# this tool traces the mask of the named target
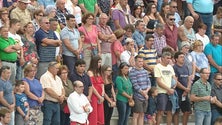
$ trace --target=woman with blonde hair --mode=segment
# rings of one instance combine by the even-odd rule
[[[4,7],[0,9],[0,27],[4,26],[9,27],[9,23],[10,23],[9,17],[8,8]]]
[[[193,51],[191,52],[191,56],[192,56],[196,65],[195,72],[196,72],[195,75],[194,80],[193,82],[197,81],[200,77],[200,69],[205,68],[209,68],[209,65],[208,60],[206,56],[203,52],[203,42],[199,40],[196,40],[193,44]]]

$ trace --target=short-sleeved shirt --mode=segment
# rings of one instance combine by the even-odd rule
[[[8,47],[8,46],[15,45],[15,43],[16,43],[14,39],[10,38],[10,37],[7,39],[0,37],[0,60],[11,61],[16,61],[17,59],[17,53],[15,52],[11,52],[9,53],[4,51],[4,49]]]
[[[37,0],[37,1],[40,5],[44,6],[45,9],[48,5],[55,5],[55,4],[54,0]]]
[[[199,80],[195,82],[191,88],[191,94],[196,95],[198,97],[210,96],[211,92],[211,86],[208,81],[207,84],[203,84],[200,78]],[[199,101],[194,103],[194,108],[195,110],[206,111],[211,111],[211,108],[210,101],[209,101],[203,100],[205,101]]]
[[[215,46],[211,43],[210,43],[208,44],[207,44],[204,50],[204,52],[206,56],[211,55],[211,56],[216,64],[219,66],[222,66],[222,55],[221,57],[222,50],[222,46],[218,44]],[[216,73],[214,72],[218,72],[218,70],[212,65],[210,65],[211,72]]]
[[[186,0],[187,3],[191,3],[194,9],[194,11],[196,11],[202,13],[212,13],[213,12],[213,8],[214,2],[213,0]]]
[[[212,97],[216,96],[219,101],[222,102],[222,95],[221,97],[222,90],[222,86],[216,86],[214,82],[212,85],[211,94]],[[221,113],[222,113],[222,109],[215,104],[211,104],[211,109],[216,109]]]
[[[95,11],[95,7],[94,7],[96,3],[97,5],[97,0],[78,0],[78,4],[81,5],[79,4],[84,4],[84,6],[86,9],[88,11],[92,13],[96,12]]]
[[[84,95],[88,96],[89,92],[88,94],[89,88],[90,86],[91,88],[92,84],[90,80],[90,78],[85,72],[82,76],[78,74],[77,74],[75,70],[73,73],[73,74],[70,75],[70,80],[73,82],[77,80],[81,81],[82,83],[83,81],[84,87],[84,93],[83,91]]]
[[[37,47],[37,52],[39,56],[40,59],[38,60],[41,62],[50,62],[55,60],[56,48],[56,47],[51,45],[43,46],[41,44],[43,39],[48,38],[46,39],[50,39],[57,40],[58,39],[56,35],[53,31],[49,30],[51,31],[46,32],[40,28],[35,34],[36,43]]]
[[[165,25],[164,34],[166,38],[166,41],[167,45],[168,45],[174,49],[175,51],[177,48],[177,44],[178,34],[177,36],[178,32],[178,29],[175,24],[173,27],[173,30],[171,30],[169,26],[166,24]]]
[[[159,63],[160,64],[157,64],[154,68],[154,75],[156,78],[160,78],[162,83],[164,84],[169,88],[171,88],[171,83],[172,79],[175,74],[173,67],[170,65],[164,66]],[[163,89],[164,88],[159,87],[158,83],[157,85],[158,93],[167,93],[167,90]]]
[[[31,22],[31,15],[29,11],[27,10],[29,9],[22,10],[18,7],[17,7],[11,11],[10,16],[11,19],[18,19],[22,25],[23,26],[27,24],[29,22]]]
[[[140,32],[137,30],[135,30],[132,36],[132,37],[135,41],[137,45],[137,46],[141,46],[145,45],[145,38],[146,34],[142,32]]]
[[[84,39],[83,43],[88,44],[97,44],[97,39],[98,35],[97,26],[93,25],[92,27],[92,31],[86,31],[86,28],[85,30],[84,26],[79,27],[78,30],[84,33],[85,35],[85,41]]]
[[[115,20],[119,20],[119,23],[122,28],[124,28],[127,24],[125,20],[125,14],[121,11],[117,9],[114,9],[112,12],[112,18],[115,22]]]
[[[154,47],[157,51],[158,56],[160,56],[162,53],[162,49],[167,46],[166,42],[166,38],[165,35],[163,35],[159,36],[156,32],[153,34],[154,38],[154,46],[153,44]]]
[[[61,40],[68,39],[73,49],[77,50],[79,46],[79,42],[78,41],[80,37],[79,31],[77,29],[73,28],[72,30],[67,27],[64,27],[61,32],[60,34],[61,38]],[[64,41],[62,45],[63,50],[63,54],[67,56],[76,56],[69,50],[67,50],[69,49],[65,46]]]
[[[16,93],[15,95],[16,103],[16,107],[20,107],[25,114],[27,114],[28,110],[28,103],[27,96],[23,93],[20,94]],[[18,110],[17,113],[19,113]]]
[[[40,79],[40,81],[42,84],[43,89],[49,88],[53,90],[54,90],[55,93],[60,96],[61,95],[62,95],[63,84],[62,83],[61,79],[57,76],[56,75],[54,79],[54,76],[48,71],[42,75]],[[47,93],[45,91],[45,100],[53,101],[54,102],[58,102],[58,100],[52,97]]]
[[[5,81],[0,78],[0,92],[3,92],[3,97],[9,104],[13,104],[14,102],[14,95],[12,93],[13,91],[12,84],[9,80]],[[0,102],[0,107],[2,107],[3,106]]]
[[[124,49],[120,41],[119,40],[115,41],[114,43],[112,43],[111,47],[112,61],[112,65],[119,63],[120,60],[118,60],[117,55],[116,57],[115,52],[117,52],[117,51],[121,54],[124,50]]]

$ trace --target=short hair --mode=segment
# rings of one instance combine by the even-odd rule
[[[10,70],[10,67],[8,66],[2,66],[0,69],[0,75],[2,75],[2,73],[6,70]]]
[[[50,18],[49,21],[50,23],[56,21],[54,22],[58,22],[59,21],[55,18]]]
[[[198,31],[200,29],[205,29],[206,30],[207,29],[207,25],[203,24],[205,23],[200,23],[197,27]]]
[[[41,17],[39,21],[40,24],[44,22],[42,21],[49,18],[45,16],[43,17]]]
[[[0,117],[3,117],[4,118],[7,113],[11,113],[10,112],[7,108],[3,107],[1,107],[0,110]]]
[[[31,63],[29,64],[27,64],[24,68],[24,76],[28,76],[26,75],[29,74],[33,67],[34,68],[37,70],[36,65]]]
[[[162,57],[170,56],[171,58],[172,54],[169,52],[163,52],[161,56]]]
[[[147,34],[145,38],[146,42],[147,41],[151,38],[153,38],[155,37],[151,34]]]
[[[200,40],[195,40],[195,41],[192,46],[194,51],[195,50],[195,48],[196,50],[199,45],[203,45],[203,42]]]
[[[217,118],[216,118],[214,122],[214,125],[221,125],[222,121],[222,116],[221,116]]]
[[[15,86],[15,87],[19,87],[20,85],[24,85],[24,81],[20,80],[17,80]]]
[[[139,26],[139,24],[143,22],[143,20],[137,20],[135,24],[135,27]]]
[[[179,51],[180,52],[176,52],[174,55],[174,59],[179,59],[177,58],[181,55],[184,55],[184,53],[183,53]]]
[[[10,19],[10,27],[15,24],[16,24],[21,22],[17,19],[13,18],[14,19]]]
[[[81,31],[79,31],[80,35],[81,36],[85,36],[85,33]]]
[[[166,16],[166,18],[170,18],[168,17],[173,16],[175,15],[172,13],[167,13]]]
[[[67,66],[65,65],[61,65],[59,68],[59,70],[57,74],[60,75],[61,75],[62,71],[65,70],[68,72],[69,72],[69,70]]]
[[[33,14],[33,18],[35,18],[35,16],[41,13],[44,14],[44,11],[42,9],[38,9],[34,11]]]
[[[66,20],[70,20],[71,18],[75,18],[75,16],[71,14],[69,14],[66,16]]]
[[[159,28],[164,28],[164,25],[161,23],[157,23],[155,27],[156,29]]]
[[[218,37],[220,38],[220,34],[216,33],[212,35],[211,34],[211,39],[215,39],[213,38]]]
[[[200,71],[200,73],[203,73],[205,69],[208,69],[206,68],[201,68]]]
[[[157,91],[157,87],[153,86],[153,88],[152,86],[148,93],[149,96],[153,96],[152,95],[155,91],[156,89]]]
[[[91,16],[94,18],[95,17],[93,13],[88,13],[84,14],[82,18],[82,22],[85,24],[87,19]]]
[[[217,73],[214,75],[214,79],[215,79],[219,76],[222,76],[222,73]]]
[[[133,34],[135,30],[135,29],[134,25],[130,24],[128,24],[123,28],[126,32],[129,28],[132,32]]]
[[[144,58],[140,55],[136,55],[135,57],[135,61],[138,61],[136,60],[140,58],[141,59],[142,59]]]
[[[78,86],[78,83],[82,83],[82,81],[77,80],[73,82],[73,86],[76,87]]]
[[[80,65],[86,65],[86,62],[82,59],[78,59],[77,61],[76,59],[75,66],[76,67]]]
[[[3,12],[7,11],[8,14],[8,8],[4,7],[3,6],[0,10],[0,16],[2,16]]]
[[[222,13],[222,6],[221,6],[217,8],[217,10],[216,14]]]
[[[60,63],[53,61],[49,63],[48,68],[48,69]]]

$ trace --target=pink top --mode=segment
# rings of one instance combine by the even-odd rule
[[[83,42],[84,44],[88,44],[92,43],[93,44],[97,44],[97,38],[98,34],[97,27],[98,26],[92,25],[92,29],[89,33],[89,31],[85,31],[87,30],[83,27],[85,26],[78,27],[80,28],[77,29],[85,34],[85,40]]]
[[[120,55],[124,50],[124,49],[120,41],[118,40],[114,42],[113,43],[111,46],[112,62],[112,66],[113,65],[117,63],[118,60],[119,62],[119,60],[115,54],[116,51],[120,52]]]

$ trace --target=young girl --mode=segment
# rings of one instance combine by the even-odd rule
[[[150,125],[155,125],[156,123],[156,110],[157,112],[156,107],[156,98],[158,94],[158,91],[156,87],[152,87],[149,91],[148,96],[149,94],[148,105],[148,113],[147,111],[148,115],[147,113],[148,123]]]
[[[15,125],[23,125],[27,124],[27,122],[29,118],[29,105],[28,103],[26,94],[24,94],[25,87],[24,82],[20,80],[21,81],[17,81],[15,87],[16,93],[15,91],[16,106],[15,121]]]

